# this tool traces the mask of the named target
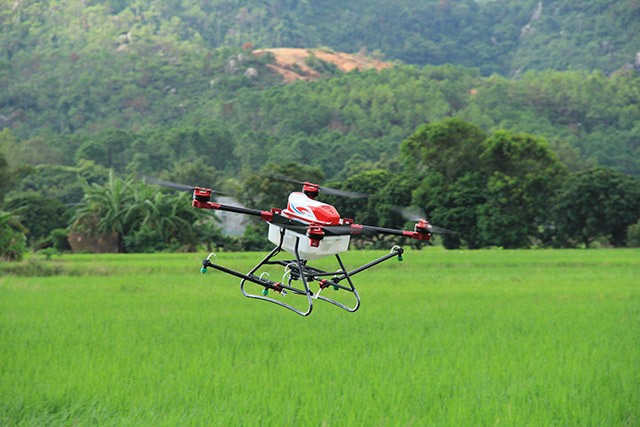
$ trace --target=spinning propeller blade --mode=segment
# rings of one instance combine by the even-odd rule
[[[363,226],[359,226],[353,227],[350,225],[334,225],[330,226],[323,226],[323,230],[324,230],[329,234],[338,236],[343,235],[370,235],[379,233],[378,227]]]
[[[457,232],[443,228],[431,225],[431,229],[430,233],[433,234],[457,234]]]
[[[319,190],[325,194],[329,195],[333,195],[342,197],[353,198],[365,198],[369,197],[369,194],[349,191],[336,189],[322,186],[318,186]]]
[[[426,217],[425,213],[422,209],[414,207],[408,206],[393,206],[393,210],[401,215],[405,219],[408,221],[418,221]]]
[[[369,194],[337,189],[314,184],[311,184],[317,187],[320,192],[324,193],[324,194],[350,198],[365,198],[369,197]],[[265,177],[283,182],[301,185],[306,185],[311,183],[301,181],[286,177],[279,177],[275,176],[265,175]]]
[[[174,189],[179,191],[192,192],[194,191],[196,187],[177,183],[156,178],[145,176],[141,179],[147,183],[158,185]],[[211,192],[218,195],[229,195],[226,193],[213,190]]]

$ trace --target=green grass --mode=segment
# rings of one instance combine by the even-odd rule
[[[75,255],[56,260],[70,275],[23,277],[6,274],[0,278],[0,425],[469,425],[640,425],[640,250],[447,251],[432,248],[421,251],[406,251],[404,263],[392,260],[354,277],[363,305],[354,315],[318,300],[310,317],[303,318],[280,307],[242,297],[237,279],[214,271],[202,276],[198,271],[203,254],[118,255]],[[218,263],[247,271],[263,254],[221,253]],[[348,252],[343,259],[350,268],[378,256],[383,252]]]

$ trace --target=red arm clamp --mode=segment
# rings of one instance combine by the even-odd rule
[[[415,231],[403,231],[403,236],[418,240],[429,241],[430,241],[431,235],[430,233],[423,233]]]
[[[210,189],[206,189],[198,187],[194,189],[192,206],[194,207],[206,209],[220,209],[220,204],[214,203],[210,201],[211,191]]]
[[[407,231],[403,232],[404,236],[419,240],[429,241],[431,237],[431,225],[426,220],[420,219],[414,227],[414,231],[411,232]]]

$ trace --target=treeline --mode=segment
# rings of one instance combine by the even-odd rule
[[[442,244],[448,248],[470,248],[590,247],[594,243],[616,246],[640,246],[640,181],[611,168],[599,166],[571,173],[543,137],[501,129],[489,135],[476,125],[453,117],[436,123],[423,125],[401,144],[402,166],[395,172],[385,169],[368,169],[339,181],[329,181],[329,186],[370,195],[367,199],[346,199],[328,195],[323,198],[334,205],[343,216],[353,218],[358,222],[386,227],[410,229],[419,215],[437,225],[457,232],[442,236]],[[303,170],[297,163],[280,165],[268,164],[259,175],[252,175],[246,180],[243,190],[245,204],[256,207],[285,203],[287,194],[293,187],[281,188],[264,176],[302,174],[295,177],[312,176],[322,180],[323,173],[321,168]],[[373,237],[360,244],[387,247],[389,239]],[[400,213],[399,207],[409,207],[411,222]]]
[[[571,173],[542,137],[502,129],[488,135],[477,125],[452,117],[437,123],[423,125],[401,144],[402,166],[396,171],[376,168],[362,171],[340,181],[328,180],[331,187],[370,195],[365,199],[348,199],[325,195],[322,199],[335,206],[342,216],[352,218],[358,223],[379,225],[385,227],[410,229],[420,215],[434,224],[457,232],[441,236],[444,247],[474,249],[490,247],[515,248],[546,247],[562,248],[589,247],[594,243],[616,246],[640,246],[640,181],[611,168],[599,166]],[[266,165],[259,174],[249,175],[243,186],[243,201],[253,208],[286,204],[287,193],[295,188],[267,178],[271,176],[292,176],[298,179],[324,179],[323,170],[294,163]],[[362,247],[385,247],[398,238],[364,237],[359,242]],[[402,211],[413,212],[409,221]]]
[[[542,137],[501,129],[489,135],[476,125],[455,117],[437,123],[422,125],[401,144],[401,161],[396,170],[367,167],[343,180],[327,179],[323,169],[292,162],[266,164],[259,173],[251,173],[238,183],[238,198],[248,206],[263,209],[285,206],[288,193],[297,189],[295,185],[285,185],[269,177],[284,177],[321,183],[346,190],[370,194],[367,199],[349,199],[327,196],[322,198],[336,207],[343,217],[354,218],[356,222],[394,228],[413,227],[402,214],[400,207],[410,207],[436,225],[457,231],[443,236],[442,243],[447,248],[468,248],[589,247],[594,243],[616,246],[640,246],[640,181],[611,168],[600,167],[570,172]],[[93,185],[79,175],[82,198],[72,209],[44,194],[47,188],[9,198],[0,217],[1,247],[4,258],[18,258],[28,246],[65,249],[65,237],[72,230],[91,234],[118,233],[123,251],[192,250],[205,245],[231,249],[260,250],[269,246],[262,227],[250,226],[242,238],[224,237],[214,221],[199,210],[190,208],[189,195],[167,193],[131,176],[125,179],[115,177],[113,171],[86,162],[76,171],[95,178]],[[389,238],[372,237],[356,240],[356,247],[378,247],[390,244]],[[12,169],[0,156],[0,173],[7,182],[18,179],[19,171]]]

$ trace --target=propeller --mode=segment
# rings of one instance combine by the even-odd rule
[[[427,221],[425,220],[426,214],[422,209],[415,207],[411,206],[407,207],[397,206],[393,209],[402,215],[406,220],[414,222]],[[430,229],[430,233],[435,234],[457,234],[457,232],[446,229],[429,224],[431,228]]]
[[[174,189],[179,191],[192,192],[197,188],[195,187],[177,183],[156,178],[145,176],[142,179],[143,182],[162,186]],[[211,193],[219,195],[227,196],[230,194],[222,192],[213,190],[212,189]]]
[[[336,189],[330,187],[322,186],[315,184],[301,181],[286,177],[280,177],[267,175],[263,175],[266,177],[278,181],[301,185],[305,187],[315,187],[324,194],[350,198],[365,198],[369,197],[369,194]]]
[[[443,228],[437,226],[431,225],[430,233],[433,234],[457,234],[457,232]]]

